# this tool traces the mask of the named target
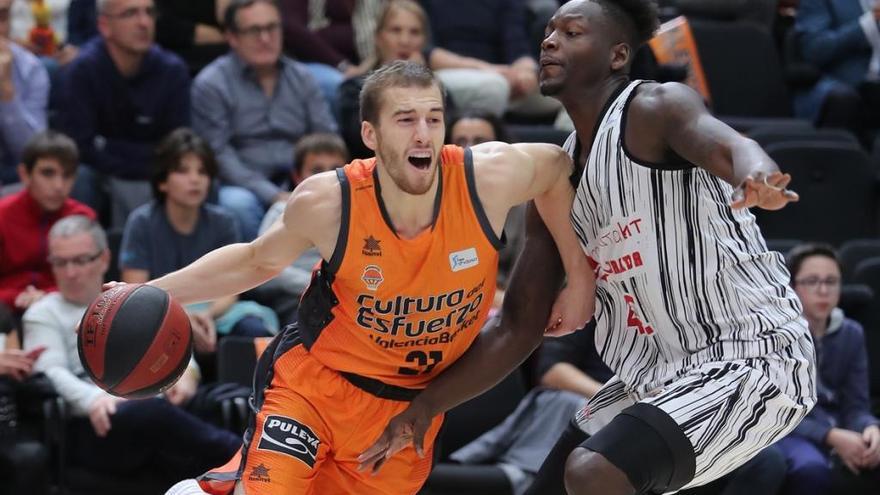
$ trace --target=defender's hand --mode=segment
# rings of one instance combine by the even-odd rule
[[[418,455],[424,458],[424,437],[432,421],[432,417],[426,408],[422,407],[417,401],[413,401],[405,410],[390,420],[384,431],[375,442],[358,457],[359,471],[371,470],[373,474],[377,473],[384,463],[392,456],[412,443]]]
[[[775,172],[770,174],[759,173],[748,176],[741,186],[734,191],[731,207],[735,209],[744,208],[750,208],[756,206],[768,210],[779,210],[791,202],[799,201],[799,195],[793,191],[786,189],[791,180],[790,174],[784,174],[780,172]]]
[[[581,283],[567,285],[559,294],[552,309],[550,318],[545,329],[545,335],[557,337],[568,334],[585,327],[593,316],[595,293],[589,289],[589,285]]]

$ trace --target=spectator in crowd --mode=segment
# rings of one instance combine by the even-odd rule
[[[47,259],[46,239],[49,230],[56,221],[63,217],[71,215],[85,215],[93,219],[96,215],[91,208],[69,198],[77,168],[78,158],[76,146],[70,138],[53,131],[45,131],[33,137],[24,148],[23,159],[17,170],[24,188],[17,193],[0,199],[0,304],[18,315],[47,293],[56,289],[56,282]]]
[[[47,125],[47,109],[49,89],[49,79],[45,69],[36,57],[10,39],[10,19],[13,0],[0,0],[0,186],[18,181],[16,166],[20,161],[23,148],[33,135],[45,129]]]
[[[153,176],[151,182],[155,200],[133,211],[126,224],[119,255],[119,262],[122,281],[130,283],[142,283],[182,268],[210,251],[240,241],[236,220],[220,206],[205,204],[210,185],[217,174],[217,164],[207,143],[189,129],[181,128],[171,133],[158,147]],[[187,307],[193,329],[195,350],[202,354],[212,354],[216,349],[217,335],[268,336],[278,331],[277,317],[270,309],[249,301],[238,301],[237,295],[210,302]]]
[[[157,42],[163,47],[176,53],[185,60],[190,69],[191,74],[196,74],[213,60],[226,53],[228,46],[222,30],[222,18],[230,0],[202,0],[181,2],[177,0],[157,0],[158,15],[156,29]]]
[[[880,110],[880,90],[877,83],[880,78],[880,29],[877,24],[880,17],[880,4],[857,0],[801,0],[797,10],[795,27],[801,54],[804,60],[817,66],[822,75],[818,82],[810,89],[795,94],[794,103],[797,116],[809,119],[822,126],[844,127],[858,131],[865,125],[875,127],[880,119],[876,118]]]
[[[818,367],[818,403],[791,434],[780,441],[779,445],[787,457],[788,469],[785,494],[816,495],[830,493],[835,477],[848,486],[841,493],[876,493],[880,482],[880,421],[870,411],[868,376],[868,360],[862,326],[854,320],[847,319],[839,307],[841,282],[841,266],[836,254],[829,245],[805,244],[795,248],[788,254],[788,265],[793,286],[803,305],[803,311],[815,343]]]
[[[39,442],[22,437],[19,424],[20,418],[18,408],[17,394],[22,382],[31,374],[35,358],[35,354],[27,353],[10,344],[5,335],[0,334],[0,478],[3,482],[0,486],[0,495],[17,495],[26,493],[32,495],[49,495],[48,452],[46,448]]]
[[[177,56],[163,50],[154,43],[156,9],[152,0],[98,0],[97,5],[99,37],[94,38],[83,46],[78,57],[70,65],[66,75],[64,127],[80,147],[83,163],[73,195],[103,214],[109,209],[112,228],[121,228],[129,212],[150,199],[150,158],[157,142],[174,129],[187,124],[189,116],[189,79],[187,66]]]
[[[374,40],[374,55],[368,58],[354,71],[357,75],[343,82],[339,91],[339,112],[341,133],[353,158],[367,158],[373,156],[373,152],[364,145],[361,137],[360,92],[368,72],[395,61],[404,60],[426,63],[428,32],[429,27],[427,15],[422,7],[414,0],[389,0],[379,13],[375,27]],[[450,110],[453,106],[448,94],[445,107]]]
[[[479,2],[468,0],[421,0],[430,20],[434,49],[430,51],[428,61],[451,94],[458,107],[488,110],[499,116],[507,110],[530,116],[555,116],[561,107],[558,103],[540,95],[538,89],[537,62],[531,54],[525,16],[524,0],[486,0]]]
[[[48,243],[51,263],[58,282],[59,292],[48,295],[28,310],[24,317],[24,340],[26,349],[47,348],[34,365],[34,371],[45,373],[67,405],[72,418],[68,425],[68,460],[95,472],[129,475],[154,469],[157,476],[169,476],[169,481],[192,476],[229,457],[239,448],[241,441],[237,436],[203,421],[178,407],[194,395],[198,383],[197,368],[191,364],[180,380],[165,393],[164,397],[130,401],[108,394],[87,379],[78,354],[75,329],[89,303],[101,293],[104,275],[110,260],[105,233],[97,223],[83,216],[71,216],[60,221],[50,230]]]
[[[228,42],[233,49],[230,53],[214,61],[197,76],[192,89],[192,112],[194,129],[207,140],[217,156],[221,179],[225,185],[220,190],[220,204],[230,209],[239,220],[245,242],[255,238],[267,207],[277,201],[284,201],[290,194],[275,182],[289,176],[295,142],[304,135],[315,132],[337,132],[336,123],[313,78],[304,65],[282,55],[281,16],[275,0],[232,0],[224,16]]]
[[[371,45],[376,16],[381,7],[382,0],[329,0],[322,2],[303,0],[281,0],[280,4],[283,15],[284,47],[291,56],[305,63],[321,89],[330,106],[334,107],[337,100],[337,90],[344,78],[356,75],[358,63],[372,53]]]

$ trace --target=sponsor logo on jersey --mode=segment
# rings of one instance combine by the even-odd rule
[[[369,237],[364,239],[364,245],[362,249],[362,254],[369,257],[378,256],[382,256],[382,249],[380,243],[382,242],[371,235]]]
[[[293,457],[313,468],[315,463],[318,449],[320,445],[320,440],[310,428],[295,420],[284,416],[270,415],[264,421],[257,450],[273,451]]]
[[[384,280],[384,276],[380,267],[375,265],[367,265],[364,270],[362,277],[367,289],[375,292]]]
[[[476,249],[472,247],[470,248],[454,252],[449,254],[449,261],[452,272],[458,272],[478,265],[479,261]]]
[[[263,482],[267,483],[272,481],[269,475],[270,469],[261,463],[253,468],[250,473],[248,479],[249,481],[258,482]]]

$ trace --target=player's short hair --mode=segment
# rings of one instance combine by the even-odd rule
[[[205,140],[189,128],[178,128],[165,137],[156,148],[152,174],[150,182],[154,198],[163,204],[165,200],[165,195],[160,189],[160,184],[166,182],[170,173],[180,168],[180,160],[186,153],[192,153],[199,157],[208,175],[212,180],[217,177],[218,167],[214,153]]]
[[[842,271],[842,266],[838,256],[834,248],[828,244],[820,243],[805,243],[796,246],[790,250],[786,257],[786,263],[791,276],[791,284],[794,285],[794,280],[797,276],[805,260],[810,257],[816,256],[820,256],[828,258],[834,261],[840,271]]]
[[[333,154],[338,155],[343,158],[343,163],[348,161],[349,157],[348,150],[342,138],[335,134],[329,133],[315,133],[304,136],[295,144],[294,161],[294,168],[299,172],[301,172],[306,157],[310,154]]]
[[[63,218],[57,221],[48,232],[48,239],[68,238],[83,233],[88,233],[92,238],[96,249],[102,252],[108,248],[108,243],[106,234],[103,228],[95,221],[83,215],[72,215]]]
[[[77,167],[79,158],[78,149],[74,141],[64,134],[53,130],[46,130],[33,136],[26,144],[22,154],[22,162],[28,174],[32,173],[37,161],[42,158],[54,158],[59,162],[65,174],[73,175]]]
[[[659,26],[657,5],[654,0],[592,0],[601,6],[608,17],[623,29],[633,51],[653,37]]]
[[[228,31],[234,33],[238,31],[237,20],[237,15],[240,10],[247,8],[257,3],[264,3],[274,6],[281,16],[281,11],[277,0],[232,0],[224,11],[223,20],[223,28]]]
[[[380,68],[370,73],[366,80],[360,93],[360,110],[361,120],[369,122],[375,126],[378,126],[383,94],[386,89],[411,87],[426,88],[434,85],[439,88],[445,105],[445,96],[442,84],[428,67],[420,63],[408,61],[395,61]]]

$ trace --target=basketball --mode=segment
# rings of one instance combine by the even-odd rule
[[[172,299],[165,290],[145,284],[126,284],[104,292],[90,304],[81,321],[77,344],[80,358],[86,371],[96,384],[113,395],[128,398],[144,398],[156,395],[173,385],[186,369],[192,353],[192,334],[189,319],[182,306]]]

